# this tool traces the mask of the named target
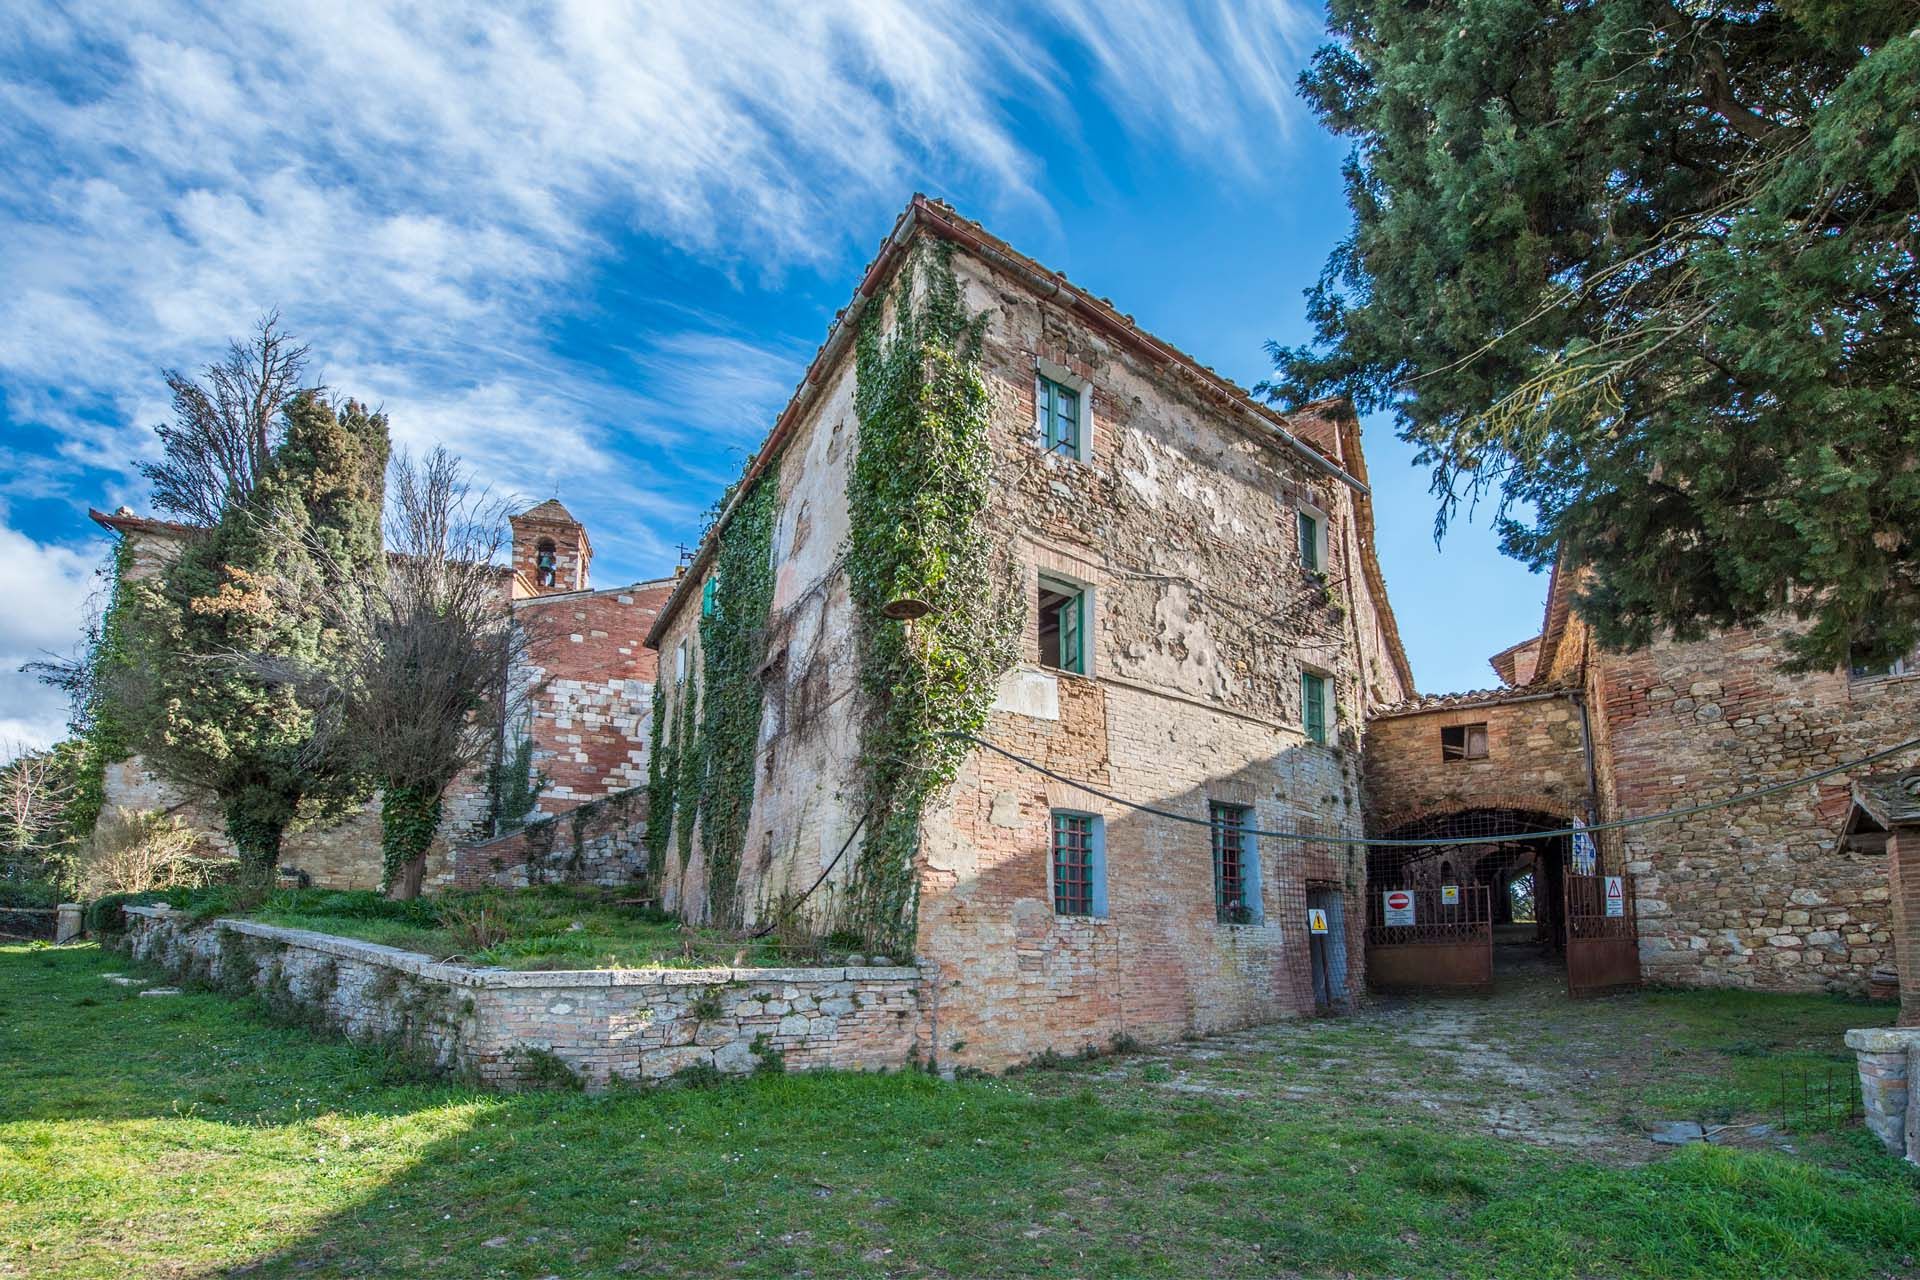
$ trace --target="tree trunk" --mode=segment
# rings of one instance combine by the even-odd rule
[[[439,791],[416,785],[389,785],[383,792],[381,813],[382,821],[383,889],[391,898],[402,900],[417,898],[422,890],[426,860],[441,817],[441,800]]]
[[[260,815],[256,806],[245,801],[233,801],[225,806],[225,828],[240,860],[243,883],[264,891],[273,889],[277,865],[285,824]]]

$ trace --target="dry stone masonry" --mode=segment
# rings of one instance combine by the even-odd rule
[[[684,1073],[747,1074],[761,1069],[894,1069],[908,1065],[923,1046],[919,969],[909,967],[649,969],[522,972],[461,966],[376,944],[242,920],[220,920],[197,926],[167,907],[129,907],[125,946],[134,958],[160,966],[180,980],[262,997],[277,1015],[364,1042],[389,1045],[438,1070],[506,1089],[574,1082],[596,1090],[617,1082],[658,1083]]]

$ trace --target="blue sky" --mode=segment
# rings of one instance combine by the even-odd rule
[[[1293,79],[1321,38],[1319,9],[1295,4],[944,0],[621,6],[564,3],[435,14],[396,4],[195,7],[155,0],[13,6],[0,38],[0,513],[0,742],[44,743],[61,732],[59,699],[14,672],[22,660],[72,647],[105,541],[85,519],[86,506],[147,508],[137,474],[166,408],[160,368],[201,366],[276,306],[331,387],[384,405],[401,444],[450,446],[498,493],[562,498],[591,528],[598,585],[659,574],[768,427],[892,219],[915,189],[940,197],[1244,385],[1267,373],[1263,342],[1305,338],[1302,295],[1348,222],[1338,172],[1345,147],[1323,133],[1293,92]],[[1421,688],[1434,691],[1491,684],[1485,656],[1536,630],[1545,580],[1498,556],[1485,523],[1458,526],[1436,552],[1426,480],[1384,419],[1366,424],[1384,569]]]

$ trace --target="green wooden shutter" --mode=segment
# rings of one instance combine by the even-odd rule
[[[1319,525],[1316,517],[1303,511],[1298,513],[1298,524],[1301,565],[1308,570],[1317,572],[1321,568],[1319,550]]]
[[[1303,708],[1303,725],[1309,741],[1323,744],[1328,740],[1325,701],[1325,682],[1323,677],[1309,673],[1303,673],[1301,681]]]
[[[1085,592],[1076,595],[1059,605],[1061,662],[1061,669],[1078,674],[1086,674],[1083,647]]]

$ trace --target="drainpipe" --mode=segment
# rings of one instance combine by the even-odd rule
[[[1597,774],[1588,705],[1582,690],[1568,690],[1565,695],[1579,711],[1582,735],[1582,744],[1587,782],[1587,821],[1591,823],[1599,821]]]

